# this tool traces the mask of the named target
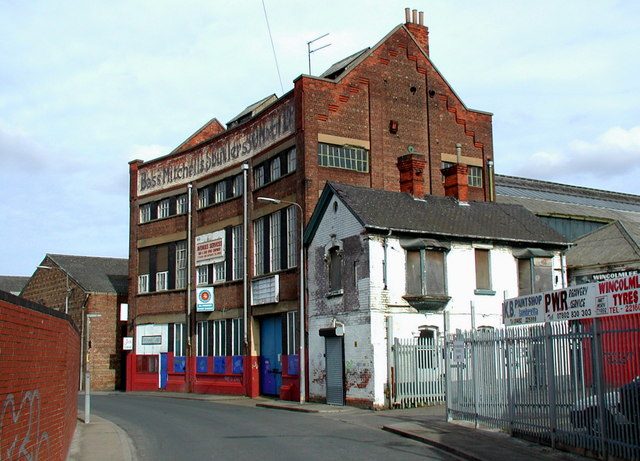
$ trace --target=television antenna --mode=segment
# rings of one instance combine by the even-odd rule
[[[311,48],[311,44],[329,35],[329,33],[327,33],[323,35],[312,40],[307,42],[308,48],[308,55],[309,71],[309,75],[311,75],[311,54],[322,49],[327,47],[331,45],[331,43],[322,46],[318,48],[316,48],[312,50]]]

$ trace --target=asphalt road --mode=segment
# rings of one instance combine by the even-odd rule
[[[264,461],[325,460],[456,460],[456,458],[420,443],[361,424],[356,421],[348,422],[315,414],[293,412],[243,405],[205,401],[121,394],[93,395],[91,401],[92,413],[107,419],[121,427],[131,438],[140,461],[154,461],[227,460],[231,461],[254,460]]]

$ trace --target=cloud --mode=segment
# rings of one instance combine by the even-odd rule
[[[516,174],[531,177],[571,183],[586,181],[613,185],[613,190],[632,189],[636,185],[630,183],[632,177],[637,177],[640,172],[640,164],[637,160],[640,156],[640,125],[627,129],[620,127],[613,127],[592,140],[575,140],[571,142],[563,149],[556,151],[538,151],[531,155],[527,161],[522,162],[522,166],[516,169]]]

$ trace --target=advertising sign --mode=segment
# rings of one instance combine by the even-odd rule
[[[196,312],[209,312],[214,311],[214,287],[200,287],[196,291],[197,297]]]
[[[506,326],[520,325],[543,322],[595,318],[633,313],[640,313],[640,274],[623,277],[541,293],[534,294],[505,300],[503,304],[503,321]]]
[[[195,258],[196,266],[200,266],[214,263],[223,262],[225,259],[225,230],[218,231],[201,235],[196,237],[196,245]]]
[[[133,337],[123,337],[123,350],[133,350]]]

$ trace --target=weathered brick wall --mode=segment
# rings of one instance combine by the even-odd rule
[[[89,369],[91,376],[91,390],[110,390],[124,388],[124,382],[121,375],[124,371],[124,363],[122,357],[122,327],[119,320],[119,303],[116,295],[102,294],[91,294],[87,301],[86,312],[90,314],[96,313],[101,315],[101,317],[91,319],[90,339],[91,343]]]
[[[3,459],[65,460],[68,452],[77,420],[77,398],[79,374],[80,336],[78,331],[65,315],[4,292],[0,292],[0,402],[0,452]]]

